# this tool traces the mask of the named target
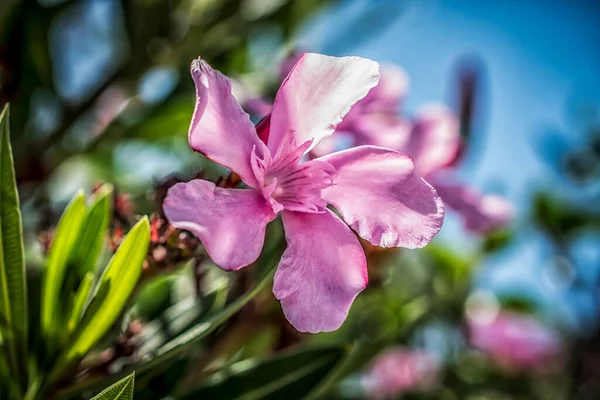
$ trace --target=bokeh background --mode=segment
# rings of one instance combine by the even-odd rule
[[[459,215],[448,212],[441,233],[427,249],[401,252],[369,251],[371,287],[358,297],[347,322],[339,332],[310,336],[298,334],[277,316],[260,330],[222,349],[221,363],[265,356],[290,347],[321,343],[360,343],[353,365],[347,366],[342,379],[327,390],[330,396],[358,398],[377,395],[366,381],[385,375],[372,359],[392,348],[402,362],[389,368],[405,381],[389,397],[448,399],[600,399],[600,338],[598,334],[600,267],[600,3],[594,0],[418,0],[289,0],[4,0],[0,6],[0,103],[11,102],[11,130],[26,233],[28,263],[33,275],[41,262],[46,236],[75,190],[111,181],[139,215],[158,212],[157,194],[173,176],[187,180],[200,173],[214,180],[227,173],[188,149],[187,132],[195,96],[188,70],[191,59],[201,56],[252,93],[268,99],[279,82],[280,65],[291,51],[304,50],[336,56],[357,55],[404,68],[411,86],[398,114],[411,116],[425,103],[443,102],[461,116],[465,152],[456,172],[461,179],[485,193],[503,195],[516,209],[515,219],[508,225],[484,236],[465,230]],[[132,318],[146,326],[166,308],[187,301],[198,280],[197,266],[174,267],[140,295]],[[508,339],[486,332],[493,345],[476,345],[470,321],[481,307],[490,322],[505,316],[532,319],[508,329]],[[161,398],[171,392],[175,377],[163,377],[139,387],[139,398]],[[437,370],[425,385],[417,382],[423,371],[407,356],[412,350],[429,354]],[[549,340],[557,357],[518,364],[519,352],[527,353]],[[213,272],[202,278],[217,286],[222,279],[238,280],[218,274],[207,260],[201,267]],[[279,316],[275,301],[267,301],[266,314]],[[539,333],[533,320],[552,333]],[[123,360],[111,359],[117,371]],[[473,106],[465,111],[465,95]],[[505,340],[518,342],[501,347]]]

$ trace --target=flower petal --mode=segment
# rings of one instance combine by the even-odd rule
[[[436,104],[432,104],[422,108],[418,114],[410,136],[410,140],[404,146],[397,149],[413,158],[417,171],[421,176],[426,177],[431,173],[449,165],[457,158],[460,147],[460,137],[458,121],[450,110],[445,106]]]
[[[356,138],[356,145],[371,145],[393,149],[401,149],[407,144],[411,137],[412,124],[407,120],[403,119],[391,114],[380,114],[372,113],[370,114],[365,114],[355,120],[353,127],[354,134]]]
[[[274,155],[280,146],[290,144],[298,147],[308,141],[313,141],[306,152],[310,151],[324,137],[330,135],[355,103],[366,95],[370,89],[376,85],[379,79],[378,64],[373,61],[358,57],[346,57],[338,58],[309,53],[305,53],[298,61],[279,89],[274,102],[271,120],[271,133],[269,137],[268,147]],[[293,135],[293,140],[284,140],[287,135]]]
[[[335,206],[342,215],[344,219],[361,237],[377,246],[388,247],[420,248],[428,244],[441,228],[444,214],[444,209],[442,201],[433,188],[415,173],[412,160],[407,156],[391,150],[372,146],[361,146],[332,154],[316,159],[326,161],[334,166],[338,173],[337,184],[323,190],[322,195],[324,199]]]
[[[275,276],[273,291],[275,295],[281,302],[285,316],[296,329],[303,332],[333,331],[339,328],[345,320],[353,300],[366,286],[368,281],[365,256],[357,238],[339,218],[328,209],[325,213],[315,214],[287,211],[281,212],[286,234],[287,246]]]
[[[305,52],[299,49],[294,49],[286,55],[283,60],[279,68],[279,72],[280,80],[282,81],[288,76],[290,72]]]
[[[407,73],[401,68],[395,65],[383,65],[380,70],[380,80],[378,85],[374,87],[360,103],[364,105],[365,111],[382,112],[395,114],[406,96],[409,88],[409,79]]]
[[[207,157],[237,173],[245,183],[252,187],[257,187],[256,178],[251,168],[250,159],[254,145],[261,156],[265,146],[259,139],[248,114],[244,112],[232,93],[230,80],[218,71],[212,69],[203,59],[195,59],[191,65],[191,74],[196,87],[196,104],[188,135],[190,146],[195,150],[202,153]]]
[[[514,217],[515,211],[513,205],[502,196],[494,195],[484,195],[480,193],[475,189],[467,186],[455,183],[438,183],[441,179],[434,179],[433,184],[446,205],[462,214],[466,228],[475,233],[484,234],[507,225]]]
[[[259,256],[263,247],[266,225],[277,216],[261,194],[257,191],[245,189],[225,189],[217,187],[211,182],[198,179],[185,183],[179,183],[171,187],[163,204],[165,214],[170,223],[180,229],[188,230],[196,235],[202,242],[211,259],[221,268],[227,270],[237,270],[254,262]]]

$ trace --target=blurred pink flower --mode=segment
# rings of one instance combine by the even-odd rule
[[[413,158],[418,173],[438,190],[439,194],[447,205],[462,215],[465,226],[473,232],[484,234],[508,224],[514,217],[514,208],[505,198],[495,195],[484,195],[475,189],[454,181],[449,171],[458,162],[461,144],[458,121],[452,112],[446,107],[440,104],[429,104],[421,107],[412,121],[399,117],[396,113],[406,95],[408,86],[406,74],[399,68],[382,69],[380,83],[360,102],[350,112],[345,124],[340,124],[338,129],[353,133],[355,146],[369,144],[395,149]]]
[[[486,353],[499,365],[506,368],[522,370],[523,369],[544,370],[560,359],[561,351],[561,342],[557,334],[542,325],[532,317],[520,314],[508,312],[500,312],[493,320],[472,316],[467,320],[471,345]]]
[[[363,238],[378,246],[416,248],[425,246],[442,227],[443,205],[435,190],[416,174],[412,160],[399,152],[371,146],[362,146],[311,160],[304,160],[304,156],[321,140],[332,133],[353,104],[365,96],[379,79],[378,63],[358,57],[337,58],[307,53],[300,58],[279,89],[271,114],[255,127],[233,96],[229,79],[200,59],[192,63],[191,72],[197,91],[196,105],[189,132],[189,141],[192,148],[237,173],[249,189],[229,189],[217,187],[211,182],[199,179],[171,186],[164,203],[164,211],[171,224],[196,234],[215,263],[225,270],[237,270],[254,262],[262,250],[266,226],[281,213],[286,234],[287,246],[275,275],[273,290],[288,320],[300,331],[314,332],[335,330],[342,324],[355,297],[367,284],[365,255],[357,238],[341,219],[327,208],[327,204],[333,204],[347,223]]]
[[[427,352],[420,350],[414,350],[399,348],[393,348],[387,350],[378,356],[373,362],[371,367],[361,379],[362,386],[370,398],[378,399],[395,398],[399,395],[406,392],[417,389],[423,389],[432,386],[435,382],[440,368],[438,360]]]
[[[421,107],[412,121],[397,114],[409,89],[409,80],[406,74],[401,68],[394,66],[386,66],[381,69],[380,82],[363,99],[356,103],[338,126],[336,135],[328,137],[312,150],[311,155],[315,157],[322,156],[343,148],[365,145],[373,145],[396,150],[413,158],[418,173],[438,190],[439,194],[447,205],[462,215],[465,227],[476,233],[484,234],[508,224],[514,217],[514,206],[504,198],[496,195],[485,195],[467,185],[454,181],[452,174],[446,173],[458,163],[461,144],[458,121],[452,112],[442,104],[429,104]],[[266,102],[253,100],[244,104],[249,110],[258,115],[267,115],[270,111]],[[301,56],[300,52],[292,52],[285,61],[281,69],[282,79],[286,76],[293,62]]]

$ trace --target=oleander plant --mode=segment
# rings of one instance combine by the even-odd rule
[[[570,291],[595,295],[598,285],[584,280],[572,259],[575,246],[599,233],[600,214],[592,202],[600,171],[599,121],[588,114],[582,140],[564,146],[558,158],[544,159],[563,187],[585,186],[591,198],[563,195],[540,184],[526,208],[469,181],[462,170],[473,167],[481,70],[466,68],[453,76],[459,104],[426,103],[412,113],[404,106],[409,94],[409,76],[401,67],[350,54],[323,54],[294,41],[303,27],[339,2],[306,1],[10,0],[0,6],[0,361],[0,400],[310,399],[581,400],[597,398],[599,336],[594,322],[582,330],[551,313],[525,292],[497,293],[481,285],[481,271],[488,261],[507,256],[522,239],[537,235],[546,238],[548,265]],[[374,2],[345,29],[363,28],[365,40],[385,30],[389,12],[403,13],[401,6]],[[454,231],[469,238],[467,242],[448,240]],[[382,21],[378,26],[362,25],[370,18]],[[557,136],[547,135],[542,144],[550,146]]]

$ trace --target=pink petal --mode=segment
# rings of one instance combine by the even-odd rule
[[[347,57],[337,58],[316,54],[306,53],[299,60],[282,84],[276,96],[271,117],[271,132],[268,145],[273,155],[283,143],[298,147],[308,141],[312,141],[306,152],[310,151],[323,138],[330,135],[355,103],[366,95],[371,88],[377,84],[379,77],[377,62],[358,57]],[[292,136],[292,140],[284,140],[287,136]]]
[[[262,98],[258,97],[251,97],[253,98],[248,98],[242,103],[247,110],[253,114],[263,117],[271,112],[272,106],[270,102]]]
[[[353,127],[357,145],[373,145],[386,148],[395,149],[401,149],[408,143],[411,138],[412,124],[408,121],[391,114],[378,114],[373,113],[363,115],[355,120]]]
[[[279,71],[279,76],[282,81],[288,76],[290,72],[305,52],[299,49],[295,49],[286,55],[286,56],[280,66]]]
[[[496,195],[483,195],[473,188],[461,184],[442,182],[440,178],[435,178],[433,184],[446,205],[462,214],[465,225],[468,229],[476,233],[484,234],[504,226],[508,225],[513,218],[515,213],[513,205],[503,197]]]
[[[207,252],[216,265],[225,270],[237,270],[254,262],[259,256],[263,247],[266,225],[277,216],[261,194],[253,190],[241,189],[225,189],[217,187],[211,182],[197,179],[186,183],[179,183],[170,188],[163,204],[165,214],[170,223],[177,228],[187,230],[195,234],[202,242]]]
[[[389,247],[419,248],[428,244],[441,228],[444,214],[443,203],[433,188],[415,173],[412,160],[406,155],[390,150],[372,146],[361,146],[319,158],[333,165],[338,173],[337,185],[323,190],[322,195],[325,200],[334,205],[343,216],[344,220],[363,238],[376,246]]]
[[[413,158],[417,170],[420,175],[426,177],[433,172],[451,164],[457,157],[460,147],[460,137],[458,121],[450,110],[444,106],[440,105],[430,105],[423,108],[417,116],[410,138],[406,145],[398,150]]]
[[[405,71],[400,67],[393,65],[386,65],[381,67],[380,74],[380,80],[378,85],[371,89],[367,96],[359,104],[364,105],[368,111],[379,112],[396,113],[407,93],[409,88],[409,78]]]
[[[341,150],[351,147],[355,146],[356,141],[354,132],[336,130],[335,134],[330,136],[325,137],[309,154],[309,157],[312,159],[316,158]]]
[[[314,214],[287,211],[281,212],[286,234],[287,246],[275,276],[273,291],[275,295],[281,302],[285,316],[297,330],[304,332],[332,331],[338,329],[346,318],[350,307],[354,299],[366,286],[368,281],[365,256],[357,238],[339,218],[327,209],[324,213]]]
[[[191,74],[196,87],[196,104],[188,136],[191,148],[206,155],[205,156],[237,173],[245,183],[252,187],[257,187],[256,178],[251,168],[250,157],[254,146],[262,156],[265,145],[259,139],[247,113],[245,113],[232,94],[229,79],[209,66],[204,60],[196,59],[191,63]]]

